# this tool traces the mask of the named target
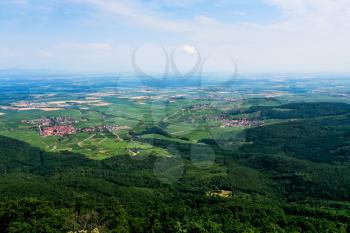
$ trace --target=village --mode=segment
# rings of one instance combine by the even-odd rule
[[[105,125],[101,126],[91,127],[78,128],[74,126],[76,124],[80,122],[75,120],[71,117],[67,116],[62,117],[43,118],[32,120],[22,120],[21,123],[28,124],[38,128],[40,135],[44,137],[55,136],[61,136],[61,137],[75,134],[81,132],[93,133],[98,132],[108,132],[113,133],[117,132],[121,130],[126,130],[130,128],[126,126],[112,125]]]
[[[231,119],[223,119],[222,122],[223,122],[220,128],[238,127],[257,127],[262,126],[264,125],[264,121],[257,120],[239,119],[229,120]]]

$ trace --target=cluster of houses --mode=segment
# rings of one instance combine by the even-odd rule
[[[20,122],[27,124],[29,124],[40,127],[52,126],[61,125],[70,125],[78,122],[71,117],[69,116],[65,116],[61,117],[43,118],[31,120],[23,120]]]
[[[44,137],[53,136],[65,136],[74,134],[77,132],[76,128],[71,125],[64,126],[62,125],[60,126],[52,126],[43,128],[39,127],[40,133],[40,135]]]
[[[90,133],[95,132],[103,132],[107,131],[110,132],[115,132],[117,131],[130,129],[131,128],[127,126],[111,125],[103,125],[105,126],[90,127],[78,129],[79,132],[86,132]]]
[[[26,124],[30,124],[34,126],[38,127],[40,135],[45,137],[50,136],[62,136],[71,135],[77,132],[77,130],[73,125],[74,123],[78,123],[72,117],[68,116],[63,116],[61,117],[43,118],[31,120],[22,120],[21,122]]]
[[[39,119],[29,120],[22,120],[22,123],[29,124],[34,125],[32,126],[38,127],[40,135],[44,137],[53,136],[66,136],[74,134],[80,132],[86,132],[90,133],[99,132],[115,132],[126,129],[130,128],[126,126],[112,125],[107,125],[94,127],[78,128],[74,127],[74,124],[79,122],[68,116],[63,116],[61,117],[43,118]]]
[[[264,121],[255,120],[241,119],[235,120],[225,119],[221,121],[223,122],[222,125],[219,127],[223,128],[234,127],[255,127],[262,126],[264,125]]]
[[[27,120],[22,120],[21,123],[26,124],[31,124],[31,125],[44,127],[45,126],[50,126],[52,122],[51,121],[50,119],[46,118],[41,118],[43,119]]]

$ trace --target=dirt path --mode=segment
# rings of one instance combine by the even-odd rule
[[[179,131],[171,133],[172,135],[177,134],[185,133],[185,131]]]
[[[105,141],[109,138],[106,137],[100,141],[99,144],[103,143]]]
[[[90,140],[97,135],[95,134],[94,134],[89,137],[83,140],[77,144],[79,147],[83,147],[83,143]]]
[[[119,135],[116,133],[113,134],[117,137],[118,142],[119,141],[123,141],[123,139],[121,139]]]
[[[183,109],[179,110],[168,116],[163,119],[162,121],[166,122],[167,121],[172,117],[174,116],[181,111],[183,111]]]

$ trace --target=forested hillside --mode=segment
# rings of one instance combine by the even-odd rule
[[[150,232],[154,233],[169,232],[205,233],[260,232],[350,232],[350,169],[349,165],[350,117],[339,110],[340,115],[310,118],[310,114],[302,119],[245,129],[245,143],[231,149],[223,148],[209,138],[195,145],[212,149],[216,155],[212,165],[206,166],[202,161],[194,163],[191,150],[191,142],[184,138],[180,140],[172,138],[159,127],[145,129],[147,134],[159,134],[158,139],[149,139],[141,137],[143,133],[135,133],[134,137],[141,141],[146,141],[158,147],[178,152],[178,157],[159,157],[152,155],[134,157],[127,155],[121,155],[102,160],[92,160],[82,155],[69,152],[51,153],[33,147],[26,143],[5,137],[0,137],[0,232],[76,232],[83,229],[89,232]]]

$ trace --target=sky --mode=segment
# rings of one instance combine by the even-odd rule
[[[350,0],[344,0],[0,0],[0,69],[37,69],[94,72],[128,72],[161,73],[169,71],[183,75],[193,72],[286,72],[290,73],[311,72],[350,72]]]

